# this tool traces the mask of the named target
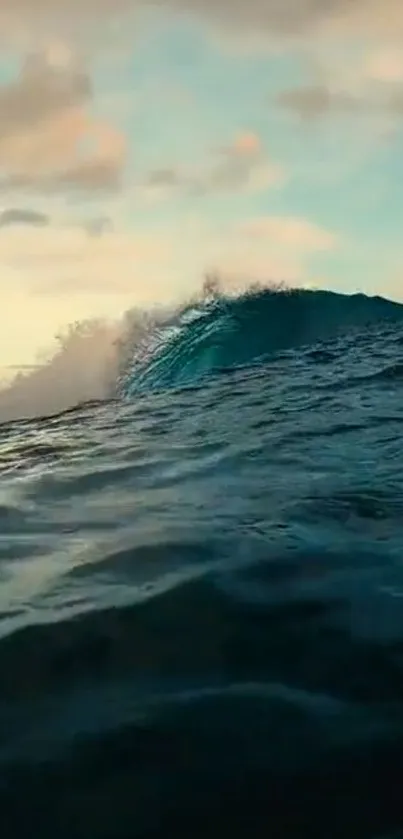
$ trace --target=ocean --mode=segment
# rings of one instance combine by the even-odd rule
[[[403,305],[379,298],[318,291],[255,290],[237,297],[215,295],[185,307],[148,327],[139,341],[126,340],[116,377],[104,399],[90,399],[54,415],[11,418],[0,425],[0,824],[3,839],[118,839],[232,837],[283,839],[398,839],[403,829]]]

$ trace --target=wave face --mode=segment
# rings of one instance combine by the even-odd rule
[[[401,321],[403,317],[403,306],[380,297],[368,297],[362,294],[349,296],[326,291],[264,289],[234,298],[222,296],[186,308],[153,329],[140,346],[135,345],[132,361],[121,384],[122,392],[129,396],[144,390],[191,384],[214,372],[264,361],[270,355],[334,338],[347,332],[359,331],[371,324],[387,321]]]
[[[229,835],[238,839],[400,839],[403,828],[401,789],[403,773],[403,339],[401,306],[376,298],[313,292],[258,292],[232,299],[219,296],[148,318],[131,314],[113,360],[108,353],[109,399],[89,401],[52,416],[17,419],[0,425],[0,823],[5,839],[202,839]],[[70,336],[59,356],[29,381],[46,389],[62,370],[84,367],[85,347],[111,346],[110,334],[95,338],[92,329]],[[95,371],[103,378],[100,358]]]

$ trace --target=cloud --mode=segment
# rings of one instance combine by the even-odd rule
[[[247,3],[242,0],[160,0],[159,6],[180,14],[186,13],[214,26],[216,30],[243,36],[244,40],[265,35],[270,39],[295,37],[313,39],[322,35],[367,37],[372,36],[396,41],[403,37],[403,9],[401,0],[251,0]],[[97,40],[109,49],[114,49],[116,41],[110,34],[115,33],[121,47],[126,35],[130,35],[129,16],[138,23],[142,21],[142,11],[150,9],[147,0],[2,0],[0,11],[0,32],[8,46],[13,42],[35,41],[41,36],[58,36],[72,42],[82,39]]]
[[[211,192],[225,190],[236,190],[250,185],[252,176],[264,163],[267,167],[268,162],[264,152],[260,138],[252,132],[244,132],[237,135],[231,144],[219,150],[216,160],[202,178],[194,184],[196,191],[202,191]],[[280,169],[272,166],[273,183],[280,177]]]
[[[262,143],[258,135],[252,132],[242,132],[235,137],[231,145],[223,148],[223,154],[226,156],[249,159],[253,158],[261,153],[262,149]]]
[[[0,189],[50,192],[71,190],[82,192],[109,191],[119,188],[125,160],[125,138],[108,123],[94,120],[85,109],[91,98],[91,86],[88,74],[67,48],[54,45],[41,54],[32,54],[27,57],[17,80],[0,88]]]
[[[402,52],[396,46],[381,44],[377,47],[369,49],[367,44],[354,42],[354,50],[350,49],[351,45],[347,40],[345,50],[326,41],[315,51],[309,51],[305,67],[309,74],[309,82],[302,81],[281,91],[273,98],[277,105],[304,121],[312,121],[335,115],[373,119],[372,129],[375,125],[393,126],[403,114],[403,63]]]
[[[67,49],[64,63],[60,64],[55,61],[55,56],[50,49],[48,53],[28,55],[24,62],[18,80],[0,88],[0,142],[19,133],[31,128],[49,117],[88,100],[91,94],[91,85],[88,75],[80,66],[76,66]]]
[[[83,227],[87,232],[89,236],[98,237],[102,235],[107,231],[112,231],[112,223],[111,219],[106,216],[102,216],[90,220],[84,223],[83,222]]]
[[[301,261],[292,256],[286,254],[271,253],[266,249],[261,249],[251,252],[243,241],[220,247],[215,254],[212,263],[225,288],[236,292],[240,292],[257,283],[264,286],[284,283],[291,286],[295,286],[303,283],[306,273]]]
[[[121,13],[126,14],[141,5],[137,0],[91,0],[2,0],[0,8],[0,35],[8,47],[13,44],[19,46],[30,45],[59,37],[74,44],[82,35],[87,41],[95,32],[98,34],[109,29],[110,39],[110,25],[113,19],[118,19]]]
[[[34,229],[27,227],[11,227],[6,236],[0,237],[0,269],[5,285],[16,293],[19,291],[27,295],[73,296],[106,294],[117,295],[132,293],[150,300],[153,296],[153,283],[158,281],[162,289],[167,269],[171,265],[172,243],[168,235],[151,233],[133,235],[115,232],[105,227],[102,236],[89,236],[86,227],[65,226]]]
[[[261,216],[242,223],[239,232],[255,242],[264,241],[272,243],[278,249],[291,249],[301,253],[330,250],[337,246],[340,240],[338,235],[321,227],[307,219],[298,217],[286,216]]]
[[[365,13],[369,21],[378,19],[385,5],[399,12],[400,6],[397,0],[252,0],[248,3],[231,0],[165,0],[166,6],[179,12],[193,13],[204,19],[211,19],[230,28],[241,28],[279,33],[301,32],[330,20],[359,20]],[[50,28],[65,31],[74,27],[95,24],[99,26],[113,18],[118,19],[123,15],[143,8],[147,4],[138,0],[2,0],[0,24],[6,31],[20,32],[22,19],[32,28],[39,21]]]
[[[193,281],[197,284],[204,270],[213,265],[228,274],[243,273],[247,279],[285,279],[293,281],[306,275],[305,261],[318,252],[331,250],[341,244],[338,235],[305,218],[282,216],[257,216],[240,223],[232,223],[218,229],[204,220],[187,221],[163,230],[158,229],[143,233],[118,232],[105,225],[101,236],[88,236],[88,226],[50,226],[40,229],[16,226],[9,229],[6,236],[0,236],[0,270],[2,274],[5,294],[22,294],[24,298],[51,297],[55,300],[66,297],[76,299],[93,297],[95,306],[98,296],[110,295],[114,297],[131,295],[138,304],[172,300],[176,295],[187,294]],[[65,317],[60,303],[60,318]]]
[[[277,97],[276,102],[283,108],[293,113],[304,120],[316,119],[324,116],[331,111],[342,113],[354,113],[362,111],[362,103],[353,95],[346,92],[331,91],[327,86],[318,84],[318,85],[299,86],[282,91]]]
[[[155,192],[166,197],[179,190],[192,195],[202,195],[223,193],[242,190],[259,192],[284,181],[285,173],[281,166],[270,161],[259,137],[254,132],[240,132],[230,144],[214,150],[207,164],[188,167],[166,167],[149,172],[144,187],[152,193]]]
[[[325,84],[316,85],[302,85],[282,91],[275,99],[278,105],[304,120],[315,120],[331,114],[362,116],[381,114],[396,117],[403,116],[403,85],[392,89],[367,87],[358,93],[351,93],[347,91],[335,90]]]
[[[241,27],[246,31],[264,30],[270,34],[278,34],[301,33],[332,18],[346,8],[347,0],[251,0],[247,3],[230,0],[172,0],[172,6],[196,13],[205,18],[209,18],[234,30]],[[354,3],[361,0],[353,0]]]
[[[243,33],[246,41],[250,35],[266,33],[269,39],[294,37],[313,39],[328,35],[335,37],[366,37],[371,36],[395,40],[403,37],[403,8],[401,0],[251,0],[247,3],[241,0],[165,0],[172,8],[196,14],[202,19],[210,21],[227,32]]]
[[[9,208],[0,212],[0,228],[23,224],[41,228],[49,224],[49,216],[41,212],[33,210],[27,210],[15,208]]]
[[[172,188],[182,185],[184,180],[179,171],[174,168],[165,167],[151,171],[147,177],[146,182],[148,186],[159,188]]]
[[[370,54],[364,64],[363,73],[367,78],[376,82],[389,83],[403,82],[403,56],[400,50],[388,48],[390,49],[381,49]]]
[[[342,244],[341,238],[337,233],[322,227],[305,217],[281,216],[258,216],[236,223],[232,223],[218,233],[212,230],[203,242],[204,264],[211,266],[224,278],[225,284],[240,290],[255,282],[266,284],[282,282],[293,285],[300,285],[313,278],[311,259],[318,253],[330,251]]]
[[[84,220],[73,225],[70,220],[58,220],[54,221],[50,215],[35,209],[27,209],[10,207],[0,211],[0,228],[8,228],[18,226],[27,226],[38,229],[39,231],[45,227],[53,226],[61,230],[81,230],[86,232],[90,237],[99,237],[103,235],[107,232],[111,232],[113,228],[111,219],[107,216],[101,216]]]

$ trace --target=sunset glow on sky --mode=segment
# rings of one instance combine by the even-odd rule
[[[0,268],[2,276],[0,310],[0,367],[29,363],[64,323],[91,316],[114,317],[131,306],[182,299],[199,286],[204,272],[212,267],[222,272],[230,284],[241,280],[274,281],[383,295],[403,301],[403,255],[402,250],[403,4],[398,0],[249,0],[162,0],[153,4],[132,0],[3,0],[0,11]]]

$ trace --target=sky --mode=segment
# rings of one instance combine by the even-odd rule
[[[330,288],[344,292],[362,291],[403,301],[403,254],[400,235],[403,216],[403,4],[396,0],[158,0],[0,0],[0,370],[33,363],[40,350],[49,346],[55,333],[67,323],[89,317],[115,317],[132,306],[183,300],[198,288],[206,271],[217,270],[232,289],[255,281]]]

